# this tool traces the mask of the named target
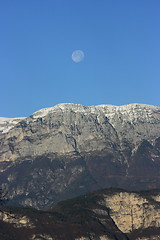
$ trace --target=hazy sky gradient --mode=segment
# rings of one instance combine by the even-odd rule
[[[160,106],[160,7],[160,0],[154,0],[55,0],[0,0],[0,116],[5,117],[12,117],[27,116],[31,114],[35,111],[45,107],[50,107],[60,103],[69,102],[90,105],[106,104],[121,105],[131,103],[143,103]],[[84,50],[85,56],[83,61],[79,63],[73,62],[71,58],[72,52],[77,49]]]

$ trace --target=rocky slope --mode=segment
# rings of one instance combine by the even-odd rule
[[[131,104],[123,106],[102,105],[89,107],[77,104],[60,104],[53,107],[40,110],[28,117],[14,121],[10,119],[9,129],[7,124],[1,124],[0,143],[0,180],[9,197],[12,204],[20,204],[24,206],[32,206],[38,208],[43,208],[59,201],[97,189],[108,187],[117,187],[135,190],[160,188],[160,107],[138,104]]]
[[[60,203],[46,212],[39,211],[25,208],[1,207],[0,210],[0,239],[7,240],[13,239],[20,240],[22,239],[27,240],[31,239],[38,240],[92,240],[138,240],[142,239],[147,240],[158,240],[160,237],[160,201],[160,191],[136,192],[129,192],[121,190],[111,189],[105,189],[86,195],[81,196],[77,198],[68,200]]]

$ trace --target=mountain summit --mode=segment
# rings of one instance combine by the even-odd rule
[[[156,188],[160,188],[160,107],[153,106],[142,104],[130,104],[122,106],[105,105],[93,106],[86,106],[78,104],[65,103],[49,108],[42,109],[25,118],[12,119],[0,118],[0,179],[7,191],[11,202],[17,204],[39,208],[47,207],[61,200],[82,194],[97,189],[109,187],[118,187],[127,189],[138,190]]]

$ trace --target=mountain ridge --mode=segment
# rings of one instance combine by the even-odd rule
[[[80,111],[83,110],[89,110],[98,109],[102,110],[106,108],[115,109],[125,109],[134,107],[139,106],[146,108],[159,108],[159,106],[150,105],[146,104],[134,103],[122,105],[118,106],[119,105],[105,104],[96,105],[88,106],[80,104],[68,103],[60,103],[52,107],[44,108],[41,109],[36,111],[30,115],[31,116],[38,117],[38,113],[42,113],[42,117],[45,116],[45,112],[47,114],[57,109],[58,108],[62,110],[65,109],[69,108],[72,110],[76,109]],[[5,125],[7,125],[7,121],[9,123],[13,123],[13,126],[17,123],[22,120],[29,117],[30,116],[26,117],[13,117],[15,118],[9,117],[0,117],[0,125],[3,124],[3,125],[4,126],[0,127],[0,131],[2,131],[3,133],[3,128],[1,127],[4,127],[4,134],[7,130],[5,130]]]

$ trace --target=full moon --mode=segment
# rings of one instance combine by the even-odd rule
[[[72,60],[77,63],[81,62],[84,58],[84,52],[81,50],[75,50],[74,52],[73,50],[72,56]]]

